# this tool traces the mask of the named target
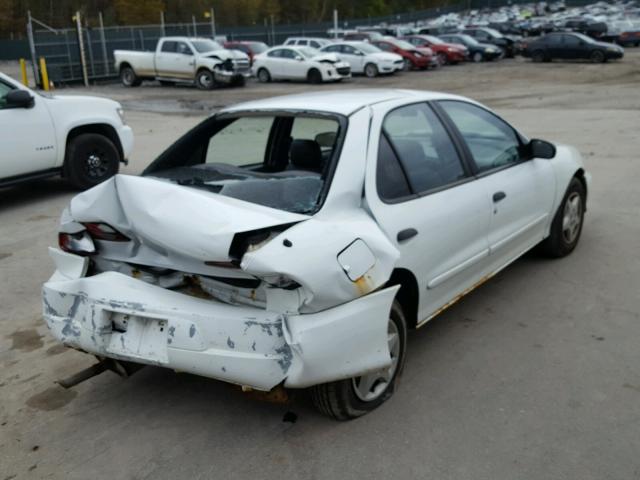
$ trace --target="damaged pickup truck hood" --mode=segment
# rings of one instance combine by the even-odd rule
[[[308,216],[279,210],[220,195],[200,189],[180,186],[165,180],[143,177],[117,175],[98,186],[75,197],[71,202],[68,212],[63,216],[62,227],[77,222],[103,222],[118,230],[133,241],[124,243],[102,242],[101,254],[104,258],[152,266],[176,269],[197,273],[210,274],[212,270],[204,262],[230,262],[229,252],[232,241],[236,233],[289,224],[307,220]]]

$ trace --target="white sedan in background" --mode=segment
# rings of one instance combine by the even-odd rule
[[[348,63],[341,60],[335,54],[322,53],[315,49],[307,47],[278,46],[270,49],[254,57],[254,62],[252,68],[253,73],[259,81],[265,83],[274,80],[305,80],[311,83],[338,81],[351,77],[351,69]]]
[[[165,151],[139,176],[119,175],[73,199],[62,215],[58,249],[49,249],[57,270],[43,288],[43,313],[52,335],[66,345],[113,362],[150,364],[225,381],[260,390],[312,387],[311,397],[321,412],[342,420],[364,415],[391,397],[405,362],[408,332],[421,326],[538,244],[551,256],[562,257],[574,251],[581,233],[590,179],[575,148],[527,138],[502,118],[473,100],[449,94],[404,90],[358,89],[304,94],[259,100],[223,109],[194,128]]]
[[[370,78],[378,76],[380,74],[389,74],[403,70],[404,65],[403,58],[397,54],[383,51],[377,47],[366,42],[358,41],[346,41],[325,46],[321,50],[322,52],[333,53],[337,55],[340,59],[349,63],[352,73],[364,74]]]

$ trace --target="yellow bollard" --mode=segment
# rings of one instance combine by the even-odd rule
[[[42,84],[43,88],[45,91],[49,91],[50,89],[48,74],[46,66],[46,62],[44,57],[40,57],[40,69],[42,80]]]
[[[20,67],[21,71],[22,81],[23,84],[28,87],[28,79],[27,75],[26,62],[24,58],[20,58],[19,63],[20,61]]]

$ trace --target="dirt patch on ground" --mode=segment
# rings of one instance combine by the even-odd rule
[[[11,350],[19,350],[25,352],[35,351],[43,346],[42,336],[34,329],[29,329],[27,330],[18,330],[7,336],[12,342]]]

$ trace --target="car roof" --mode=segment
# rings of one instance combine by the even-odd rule
[[[342,90],[322,91],[280,96],[237,104],[222,110],[221,112],[234,112],[262,110],[267,111],[281,110],[312,111],[349,115],[365,107],[380,103],[404,99],[412,101],[425,101],[448,98],[463,98],[456,96],[439,92],[402,89],[395,89],[361,88]]]

